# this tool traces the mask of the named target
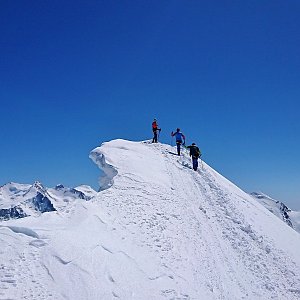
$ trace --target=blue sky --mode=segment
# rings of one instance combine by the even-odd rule
[[[37,179],[49,187],[59,183],[71,186],[86,184],[96,186],[99,171],[88,158],[89,152],[104,141],[119,138],[142,140],[151,138],[151,121],[156,116],[162,129],[161,142],[171,143],[170,131],[179,126],[187,137],[188,142],[197,142],[203,151],[205,161],[246,191],[262,191],[277,199],[284,201],[293,209],[300,209],[300,123],[299,118],[300,100],[300,1],[275,1],[97,1],[2,1],[0,5],[0,99],[1,103],[0,134],[0,185],[10,181],[30,183]]]

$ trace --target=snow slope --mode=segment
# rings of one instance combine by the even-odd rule
[[[0,255],[0,299],[285,299],[300,299],[300,235],[280,220],[249,195],[241,190],[204,163],[198,172],[193,172],[187,152],[181,157],[174,155],[175,149],[167,145],[115,140],[93,150],[90,156],[106,174],[100,179],[102,190],[89,201],[75,200],[67,208],[21,219],[1,222],[0,233],[1,246]]]

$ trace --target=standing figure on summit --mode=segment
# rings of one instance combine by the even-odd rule
[[[153,138],[152,143],[157,143],[158,141],[158,130],[160,133],[161,129],[161,128],[158,127],[157,121],[155,118],[152,123],[152,130],[154,135]]]
[[[171,136],[174,137],[174,135],[176,139],[177,151],[179,157],[180,155],[180,150],[181,144],[185,145],[185,138],[184,134],[180,132],[180,128],[177,128],[175,133],[174,134],[172,130]]]

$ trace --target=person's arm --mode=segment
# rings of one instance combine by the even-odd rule
[[[189,153],[190,157],[191,155],[191,147],[193,146],[186,146],[183,144],[186,149],[189,149],[190,152]]]
[[[185,145],[185,138],[184,134],[182,134],[183,140],[184,140],[183,145]]]

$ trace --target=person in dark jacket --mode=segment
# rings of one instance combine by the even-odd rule
[[[160,130],[162,129],[158,127],[157,121],[155,118],[152,123],[153,138],[152,143],[157,143],[158,141],[158,132],[162,131]]]
[[[177,152],[180,157],[180,150],[181,144],[185,145],[185,138],[184,134],[180,132],[180,128],[177,128],[176,132],[174,133],[172,130],[171,136],[174,137],[174,135],[176,139],[177,151]]]
[[[186,147],[190,150],[190,156],[192,157],[193,167],[194,170],[197,171],[198,165],[198,159],[201,155],[201,151],[200,150],[195,143],[192,143],[192,145]]]

